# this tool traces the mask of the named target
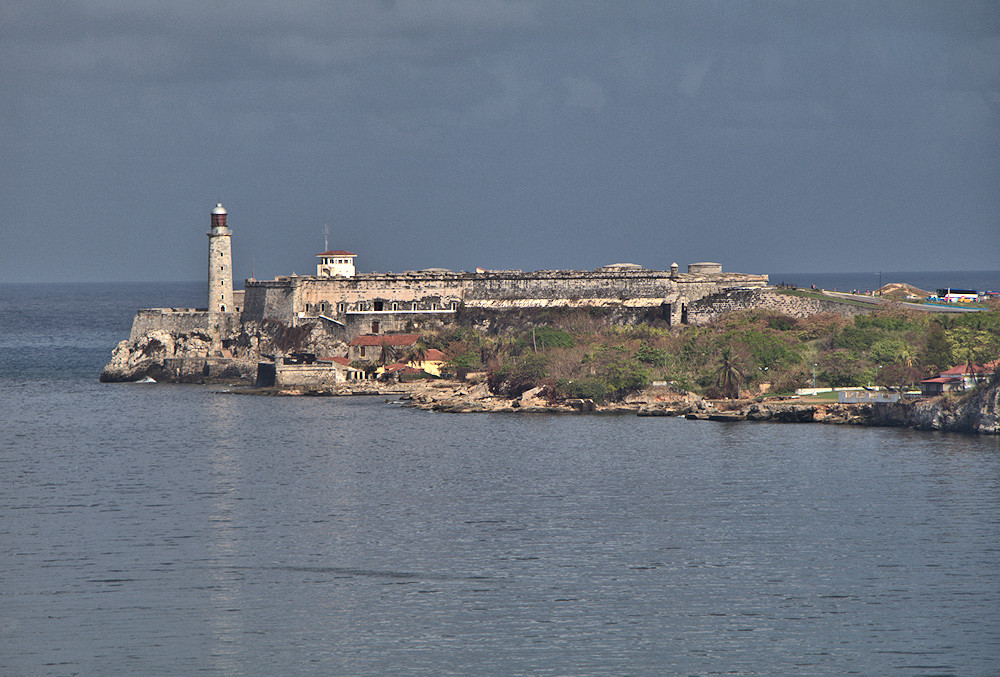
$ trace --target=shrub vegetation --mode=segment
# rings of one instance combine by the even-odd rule
[[[541,325],[538,317],[507,320],[505,326],[487,332],[461,326],[427,337],[428,346],[444,350],[455,373],[487,371],[492,391],[513,397],[536,385],[547,384],[559,395],[605,401],[618,399],[655,381],[666,381],[677,387],[709,395],[733,397],[759,394],[766,382],[773,394],[811,385],[814,371],[818,387],[837,387],[869,385],[913,386],[923,379],[962,362],[983,363],[1000,357],[1000,310],[958,315],[930,314],[889,308],[850,319],[830,314],[796,318],[760,311],[731,313],[708,325],[666,329],[650,325],[612,326],[602,317],[579,312],[549,313]]]

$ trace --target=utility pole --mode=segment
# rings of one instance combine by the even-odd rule
[[[812,381],[813,393],[812,393],[815,397],[816,393],[816,369],[817,365],[815,362],[813,365],[813,377]]]

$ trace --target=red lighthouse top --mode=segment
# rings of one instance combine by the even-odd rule
[[[227,228],[227,212],[220,202],[211,212],[211,228]]]

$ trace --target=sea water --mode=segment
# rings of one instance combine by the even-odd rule
[[[1000,663],[1000,449],[997,438],[842,426],[715,423],[629,416],[450,415],[405,409],[382,398],[264,398],[233,394],[221,387],[97,383],[97,375],[138,306],[198,305],[204,285],[0,288],[0,674],[417,675],[995,674]]]

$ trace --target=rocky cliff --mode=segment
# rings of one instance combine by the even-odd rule
[[[346,344],[328,335],[321,325],[309,324],[291,327],[278,322],[242,323],[235,330],[221,334],[204,329],[170,324],[164,320],[161,327],[145,332],[133,332],[133,337],[120,342],[113,351],[109,362],[101,373],[100,380],[104,382],[136,381],[148,377],[160,382],[204,383],[213,382],[254,382],[257,366],[264,355],[285,354],[295,351],[312,352],[321,355],[338,355],[346,352]]]
[[[785,423],[816,423],[915,428],[913,429],[986,434],[1000,434],[1000,380],[981,388],[963,398],[939,398],[891,404],[881,403],[840,404],[836,403],[804,403],[798,400],[766,400],[761,402],[704,400],[692,393],[680,394],[647,391],[633,395],[624,402],[607,405],[596,405],[588,400],[554,400],[550,390],[543,387],[535,388],[514,399],[497,397],[482,384],[463,384],[452,382],[415,383],[404,397],[408,405],[416,408],[453,413],[498,412],[540,413],[545,412],[633,412],[641,416],[676,416],[717,421],[765,421]]]
[[[1000,379],[994,378],[991,384],[979,388],[963,397],[945,396],[909,403],[900,403],[888,405],[873,405],[867,421],[871,425],[904,426],[922,430],[935,430],[987,434],[1000,434]]]
[[[981,387],[963,397],[947,396],[894,403],[836,404],[808,404],[796,402],[767,401],[734,407],[731,413],[711,409],[703,413],[707,419],[713,413],[730,413],[734,416],[748,420],[782,422],[813,422],[911,428],[915,429],[984,434],[1000,434],[1000,379],[996,379],[989,385]]]

